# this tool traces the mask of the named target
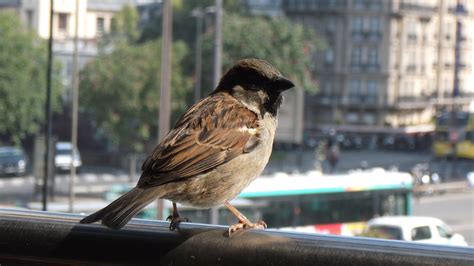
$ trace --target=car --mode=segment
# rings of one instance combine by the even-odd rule
[[[8,146],[0,147],[0,175],[4,176],[7,175],[13,175],[20,176],[26,174],[27,158],[24,151],[20,148]]]
[[[75,146],[74,150],[72,143],[68,142],[57,142],[55,146],[56,147],[55,152],[55,166],[57,170],[62,171],[67,171],[71,169],[71,162],[74,166],[78,172],[81,166],[82,166],[82,162],[79,150]]]
[[[368,221],[368,230],[369,234],[376,237],[389,239],[411,241],[422,243],[467,246],[467,243],[462,235],[453,232],[452,229],[441,220],[433,217],[409,216],[385,216],[383,217],[374,218]]]

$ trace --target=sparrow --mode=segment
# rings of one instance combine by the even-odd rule
[[[229,227],[229,235],[242,229],[267,228],[264,221],[253,223],[228,202],[237,195],[261,174],[270,157],[277,125],[278,111],[283,99],[282,92],[295,86],[293,82],[283,76],[279,70],[265,60],[257,59],[243,59],[238,61],[223,75],[214,91],[187,110],[174,127],[157,146],[149,157],[144,161],[140,178],[136,186],[104,208],[82,219],[79,223],[93,223],[97,221],[112,229],[120,229],[136,214],[151,202],[160,198],[173,201],[173,214],[167,219],[171,220],[170,229],[174,230],[181,221],[188,221],[179,217],[176,202],[198,208],[210,208],[224,204],[238,219],[238,223]]]

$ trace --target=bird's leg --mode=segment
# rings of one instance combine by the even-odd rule
[[[228,231],[229,237],[234,233],[237,231],[241,230],[254,229],[252,228],[260,229],[264,229],[268,227],[264,221],[258,221],[255,223],[253,223],[240,212],[233,206],[228,202],[224,202],[225,206],[229,209],[229,211],[237,217],[239,221],[238,223],[230,226]]]
[[[169,229],[172,231],[173,231],[177,228],[179,228],[179,224],[182,222],[189,222],[191,221],[187,218],[186,217],[182,218],[179,215],[177,209],[177,207],[175,202],[173,202],[173,214],[167,217],[167,222],[169,219],[170,223]]]

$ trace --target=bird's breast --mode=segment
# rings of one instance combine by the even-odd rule
[[[276,120],[270,117],[261,120],[259,131],[261,140],[259,145],[249,153],[244,153],[233,159],[217,167],[211,171],[182,182],[166,184],[165,186],[170,186],[168,194],[164,198],[187,205],[200,208],[207,208],[221,205],[225,202],[234,198],[261,174],[268,162],[271,155],[276,126]]]

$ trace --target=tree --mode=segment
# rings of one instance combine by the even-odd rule
[[[316,36],[315,32],[299,24],[282,17],[271,18],[262,16],[246,16],[249,12],[247,1],[237,0],[224,1],[223,34],[223,71],[237,60],[242,58],[253,57],[264,59],[274,64],[284,73],[292,78],[299,87],[303,87],[307,91],[312,92],[316,91],[316,84],[313,80],[314,65],[313,60],[315,51],[324,47],[324,41]],[[190,0],[186,1],[177,1],[180,5],[175,5],[173,11],[173,39],[185,41],[189,47],[194,47],[196,32],[195,25],[196,19],[191,16],[192,10],[196,8],[205,8],[216,3],[212,0]],[[203,89],[208,92],[212,89],[212,51],[214,31],[212,27],[213,14],[208,14],[207,19],[203,57]],[[145,41],[157,38],[161,33],[161,17],[156,17],[145,27],[141,34],[140,41]],[[184,74],[194,75],[194,64],[195,52],[193,48],[185,60]]]
[[[15,14],[8,12],[0,12],[0,122],[0,134],[9,142],[17,144],[28,135],[36,133],[39,129],[45,118],[44,111],[46,75],[46,51],[44,43],[35,36],[32,32],[28,32],[23,26]],[[61,86],[59,81],[54,79],[52,94],[52,103],[55,110],[59,108],[61,90]]]
[[[137,42],[140,36],[140,32],[138,23],[139,17],[138,12],[136,8],[129,5],[125,5],[118,13],[114,15],[113,21],[111,27],[111,31],[105,34],[101,40],[101,46],[104,47],[109,46],[107,45],[116,46],[126,44],[133,44]]]
[[[295,82],[296,86],[304,88],[306,91],[313,92],[316,90],[316,84],[313,79],[314,69],[314,64],[312,61],[315,51],[323,46],[323,42],[317,39],[315,34],[307,29],[300,24],[294,23],[285,18],[272,18],[260,16],[245,17],[235,14],[226,14],[223,24],[223,71],[239,59],[252,57],[257,58],[264,59],[275,65],[281,72]],[[205,36],[203,56],[204,62],[203,76],[204,88],[211,88],[212,81],[213,31],[208,31]]]
[[[81,103],[96,119],[97,124],[111,141],[123,151],[144,152],[144,143],[156,136],[159,95],[160,51],[159,31],[155,32],[144,30],[140,38],[136,40],[135,27],[121,25],[133,25],[135,11],[124,9],[116,19],[117,28],[110,36],[135,36],[124,41],[120,38],[111,41],[114,51],[110,54],[104,54],[89,64],[82,73],[81,90]],[[319,43],[315,37],[301,25],[292,23],[286,19],[280,18],[275,19],[260,17],[242,17],[242,11],[226,14],[223,27],[224,53],[224,67],[228,67],[238,59],[249,57],[263,58],[274,64],[301,87],[310,90],[316,88],[312,79],[312,68],[311,59],[312,53]],[[188,52],[188,47],[194,47],[195,34],[193,24],[194,20],[190,15],[192,9],[197,6],[206,7],[206,2],[210,5],[212,1],[174,1],[174,22],[175,30],[172,61],[172,119],[176,120],[188,106],[194,68],[194,55]],[[213,31],[209,30],[205,35],[203,74],[206,92],[211,91],[212,69],[212,43]],[[227,7],[235,7],[230,10],[238,10],[239,0],[225,1]],[[150,29],[159,28],[161,18],[150,23]]]
[[[160,80],[160,74],[161,40],[155,40],[136,45],[122,45],[118,47],[110,54],[102,55],[85,67],[81,74],[80,93],[82,106],[94,116],[97,124],[110,140],[123,151],[144,152],[144,143],[156,136],[157,126]],[[182,42],[175,42],[172,48],[173,57],[172,64],[172,100],[171,107],[174,120],[186,109],[186,96],[192,86],[190,78],[183,76],[181,69],[181,63],[187,52],[187,46]]]

